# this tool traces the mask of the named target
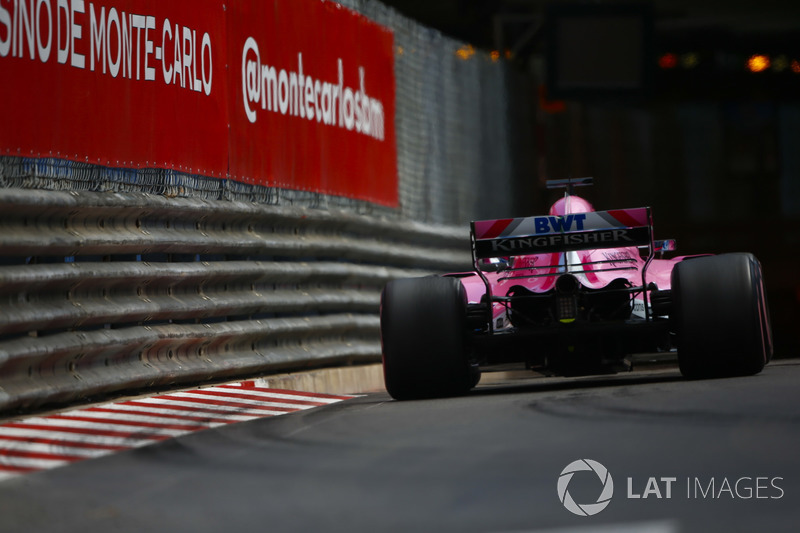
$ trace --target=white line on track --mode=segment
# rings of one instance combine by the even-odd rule
[[[317,393],[308,393],[296,391],[280,391],[272,389],[258,389],[243,387],[227,386],[225,387],[210,387],[206,389],[202,389],[203,391],[226,392],[248,395],[249,394],[279,399],[301,400],[326,404],[331,403],[335,403],[344,399],[349,399],[351,396],[337,396],[325,395]]]
[[[103,435],[98,434],[92,435],[61,431],[56,428],[46,428],[14,427],[0,426],[0,455],[5,447],[2,437],[6,435],[24,438],[29,440],[36,439],[60,440],[70,442],[111,446],[128,448],[141,446],[154,442],[154,439],[146,439],[127,436]]]
[[[238,398],[231,398],[223,396],[218,396],[211,394],[206,394],[198,392],[186,392],[182,393],[177,393],[172,397],[184,399],[189,399],[197,401],[205,401],[212,400],[218,402],[228,402],[234,405],[250,405],[262,407],[301,408],[305,408],[321,406],[321,403],[310,404],[292,404],[267,397],[260,399]]]
[[[124,425],[124,422],[128,422],[132,425],[136,423],[147,424],[154,424],[178,426],[184,426],[187,431],[199,426],[215,427],[217,425],[229,423],[231,421],[219,422],[198,421],[187,418],[179,419],[155,415],[150,413],[139,413],[110,410],[113,412],[86,410],[71,416],[80,416],[81,418],[94,419],[99,423],[118,425]],[[173,428],[177,430],[183,430],[183,428]]]
[[[258,406],[252,406],[240,404],[204,403],[184,399],[175,397],[167,399],[161,398],[157,399],[149,398],[138,400],[140,402],[148,403],[161,406],[175,406],[190,409],[196,409],[213,410],[217,412],[224,411],[240,415],[245,414],[255,414],[262,416],[285,414],[286,412],[298,410],[296,407],[290,408],[287,407],[286,410],[277,410],[259,409]]]
[[[156,427],[152,424],[124,425],[119,422],[96,420],[77,420],[58,418],[63,415],[54,415],[53,417],[41,418],[31,422],[26,420],[16,427],[32,427],[59,430],[73,430],[77,433],[96,434],[125,434],[135,437],[155,439],[161,436],[175,436],[188,430],[169,427]]]
[[[0,463],[8,456],[12,456],[17,453],[32,454],[50,454],[60,456],[64,456],[83,457],[87,458],[100,456],[112,451],[108,449],[88,448],[77,446],[71,446],[67,444],[51,444],[39,442],[17,441],[18,442],[4,444],[0,453]]]
[[[25,468],[42,469],[51,468],[68,464],[76,459],[63,458],[43,459],[39,458],[19,457],[5,457],[0,458],[0,466],[11,465],[18,467]]]
[[[92,409],[102,410],[108,413],[127,413],[139,415],[145,415],[158,417],[164,419],[182,419],[182,420],[203,422],[210,421],[245,421],[264,416],[260,414],[237,414],[233,413],[227,414],[223,414],[197,411],[189,408],[177,410],[157,407],[155,403],[153,407],[136,405],[118,404],[107,404]]]

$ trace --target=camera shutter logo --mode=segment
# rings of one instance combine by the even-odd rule
[[[564,468],[559,477],[557,487],[559,499],[566,509],[575,514],[581,516],[591,516],[599,513],[607,507],[613,495],[613,480],[610,474],[606,468],[598,462],[590,459],[580,459],[571,463]],[[574,501],[568,490],[568,486],[575,473],[581,471],[592,471],[596,474],[603,485],[602,490],[596,502],[592,503],[580,504]]]

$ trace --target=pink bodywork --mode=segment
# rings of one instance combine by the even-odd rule
[[[486,272],[485,274],[491,285],[493,296],[505,296],[513,286],[522,286],[535,293],[544,293],[553,289],[560,274],[572,273],[585,288],[600,290],[616,279],[623,278],[629,281],[632,286],[642,286],[642,271],[646,265],[648,249],[640,250],[636,247],[625,247],[520,256],[510,258],[510,269],[524,269],[517,271]],[[654,283],[659,290],[670,290],[672,268],[685,257],[676,257],[668,259],[653,259],[647,267],[645,286]],[[595,211],[591,204],[583,198],[573,195],[561,198],[552,205],[549,214],[558,216]],[[477,274],[461,277],[470,304],[480,302],[486,291],[485,284]],[[643,296],[638,295],[635,302],[634,315],[644,318]],[[506,306],[496,302],[493,306],[494,319],[507,312]]]

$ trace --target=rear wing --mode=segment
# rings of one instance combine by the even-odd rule
[[[651,211],[649,207],[595,212],[577,213],[561,216],[544,216],[476,221],[471,223],[471,238],[474,266],[486,288],[486,302],[490,317],[493,302],[507,302],[508,296],[493,296],[491,284],[479,265],[482,260],[513,256],[607,248],[636,247],[647,248],[649,252],[641,271],[642,281],[640,286],[628,290],[644,293],[645,320],[650,320],[648,296],[645,289],[646,271],[654,257],[656,248],[653,238]],[[558,275],[565,271],[561,270],[556,274],[546,272],[522,277],[534,277]],[[489,321],[489,333],[494,334],[494,324]],[[628,270],[628,266],[611,268],[615,270]],[[534,270],[541,267],[533,266],[522,270]],[[591,264],[606,263],[606,261],[599,261]]]
[[[654,248],[650,207],[570,214],[563,216],[541,216],[477,221],[471,222],[471,240],[475,260],[500,257],[606,248],[631,247],[649,247],[651,257]]]

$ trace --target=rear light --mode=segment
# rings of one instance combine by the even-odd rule
[[[557,319],[563,323],[573,322],[577,317],[578,311],[577,298],[573,295],[566,295],[560,294],[556,296],[556,311]]]
[[[563,323],[568,323],[572,322],[577,318],[578,310],[577,296],[580,286],[580,284],[576,277],[570,274],[565,274],[556,279],[556,318]]]

